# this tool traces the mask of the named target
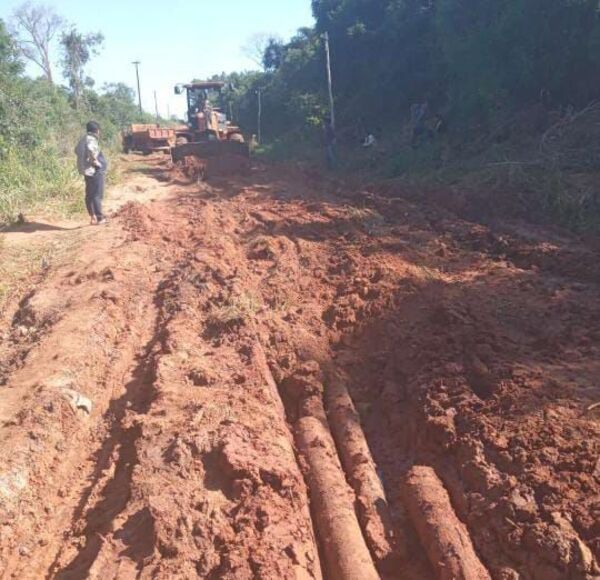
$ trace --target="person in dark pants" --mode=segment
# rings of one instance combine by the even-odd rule
[[[102,211],[102,204],[104,193],[104,188],[105,176],[108,164],[106,159],[100,150],[99,145],[100,127],[95,121],[89,121],[86,127],[87,134],[80,140],[75,149],[79,173],[84,176],[85,182],[85,201],[87,210],[92,224],[104,224],[108,222]]]
[[[105,175],[107,167],[107,162],[101,151],[98,156],[99,166],[93,176],[85,176],[85,202],[88,213],[91,217],[92,223],[101,224],[108,222],[102,211],[102,204],[104,195]]]
[[[327,165],[330,170],[335,168],[337,164],[337,158],[336,149],[337,141],[332,121],[330,117],[325,117],[323,124],[323,137],[326,150]]]
[[[426,102],[413,104],[411,107],[411,122],[412,128],[411,145],[414,149],[418,144],[422,136],[431,137],[429,130],[426,123],[429,111],[429,106],[427,100]]]

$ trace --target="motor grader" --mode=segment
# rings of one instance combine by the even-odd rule
[[[174,94],[181,95],[185,92],[187,99],[187,127],[176,129],[176,144],[171,150],[172,162],[185,164],[186,159],[195,158],[202,161],[206,167],[219,165],[218,161],[226,158],[238,161],[230,164],[233,171],[241,166],[247,165],[249,157],[249,148],[239,127],[235,126],[219,108],[212,104],[212,99],[216,100],[224,86],[225,82],[196,82],[186,85],[176,85]]]

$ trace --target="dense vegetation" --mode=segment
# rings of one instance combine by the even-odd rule
[[[324,109],[326,93],[321,34],[327,31],[331,39],[336,97],[342,126],[361,120],[372,125],[394,125],[407,118],[410,104],[427,100],[433,109],[443,113],[452,127],[489,127],[499,115],[537,103],[543,94],[547,105],[558,107],[582,107],[600,95],[600,14],[597,0],[485,0],[478,2],[465,2],[461,0],[312,0],[316,22],[315,29],[301,29],[288,44],[274,39],[264,48],[263,74],[244,77],[235,74],[231,80],[242,84],[242,89],[263,87],[269,117],[265,121],[265,130],[273,136],[303,126]],[[247,97],[245,89],[240,106],[244,111]]]
[[[476,3],[459,0],[312,0],[315,28],[301,30],[287,44],[273,38],[264,48],[263,72],[227,77],[237,89],[226,96],[241,124],[257,132],[257,89],[261,89],[263,105],[262,132],[267,150],[278,156],[292,156],[308,149],[318,153],[319,123],[328,108],[322,33],[330,33],[338,131],[343,169],[357,168],[410,179],[419,176],[488,191],[514,190],[515,212],[561,219],[570,226],[583,228],[600,225],[600,200],[589,179],[580,179],[581,169],[588,173],[600,169],[596,99],[600,99],[600,11],[597,0],[482,0]],[[410,144],[410,105],[428,102],[430,114],[443,119],[442,132],[412,148]],[[359,140],[368,131],[375,132],[384,150],[376,159],[360,150]]]
[[[338,140],[340,148],[340,171],[358,170],[426,185],[448,185],[489,196],[473,205],[498,207],[497,193],[513,192],[501,198],[519,215],[550,218],[579,229],[600,228],[600,198],[595,185],[600,168],[600,92],[600,11],[597,0],[379,0],[312,0],[315,27],[301,29],[287,43],[276,37],[263,39],[257,53],[262,56],[261,71],[218,75],[229,83],[221,102],[247,133],[258,133],[258,99],[262,100],[262,150],[274,158],[321,158],[321,121],[328,111],[323,35],[327,31],[331,43]],[[34,80],[24,77],[21,57],[33,49],[7,33],[3,25],[0,29],[0,219],[14,216],[26,198],[59,198],[67,192],[73,177],[71,163],[64,163],[83,121],[91,115],[101,121],[108,137],[137,116],[130,88],[114,84],[97,91],[85,73],[85,65],[102,46],[102,35],[63,28],[61,67],[68,86],[57,86],[44,50],[36,57],[45,78]],[[411,143],[410,106],[426,102],[439,131],[427,131],[424,139]],[[360,139],[372,131],[380,144],[369,152],[360,148]],[[59,30],[60,18],[51,21]]]
[[[84,42],[90,39],[93,47],[100,41],[97,35],[85,37],[72,30],[63,36],[72,52],[64,51],[64,65],[69,87],[56,85],[46,76],[34,80],[24,74],[24,61],[15,39],[8,31],[4,23],[0,20],[0,223],[13,220],[21,213],[42,204],[46,210],[53,208],[65,212],[81,206],[81,179],[77,176],[74,165],[73,148],[87,120],[94,117],[101,123],[105,147],[114,146],[119,129],[139,116],[132,89],[122,84],[108,85],[96,92],[93,88],[93,81],[83,75],[83,65],[92,56]]]

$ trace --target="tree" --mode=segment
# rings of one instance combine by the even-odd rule
[[[248,38],[246,42],[242,47],[242,52],[251,60],[262,69],[265,68],[265,54],[268,47],[272,45],[282,45],[282,40],[276,34],[264,33],[257,33]]]
[[[23,57],[39,66],[42,70],[47,80],[51,83],[53,82],[52,68],[50,60],[50,49],[54,39],[64,25],[64,20],[49,7],[45,5],[35,5],[27,1],[14,12],[13,21],[19,50]]]
[[[133,88],[121,82],[115,83],[105,83],[102,88],[103,95],[128,104],[135,106],[135,98],[136,94]]]
[[[279,69],[279,68],[283,62],[285,55],[285,46],[282,41],[271,37],[263,53],[262,63],[265,70],[272,71]]]
[[[22,71],[23,64],[19,59],[18,49],[14,40],[8,32],[4,22],[0,19],[0,73],[6,73],[10,75],[15,75]]]
[[[93,111],[101,116],[110,119],[115,126],[121,128],[139,119],[139,113],[135,98],[135,91],[130,87],[123,83],[107,83],[102,88],[102,94],[98,96],[96,104],[91,104]],[[147,119],[152,119],[149,115]]]
[[[104,39],[103,35],[99,33],[82,34],[74,27],[67,33],[63,33],[61,38],[63,74],[67,80],[72,91],[75,107],[80,108],[84,94],[84,88],[94,83],[84,76],[84,68],[93,55],[97,55]]]

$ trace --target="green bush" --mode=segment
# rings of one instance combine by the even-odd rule
[[[0,74],[0,222],[10,222],[20,214],[33,209],[69,213],[80,207],[81,180],[77,174],[73,149],[84,130],[86,120],[91,114],[87,111],[75,111],[70,105],[67,93],[43,80],[33,80]],[[100,119],[101,124],[107,127],[109,140],[106,144],[110,149],[117,132],[108,119]]]
[[[21,213],[25,213],[31,209],[43,208],[44,210],[67,214],[81,208],[80,200],[82,187],[72,161],[60,156],[56,149],[43,147],[24,153],[10,149],[0,160],[0,222],[11,222]]]
[[[126,124],[140,120],[131,89],[122,84],[106,85],[101,95],[88,89],[79,108],[75,108],[71,92],[67,88],[55,86],[44,79],[31,79],[23,75],[23,67],[16,56],[11,39],[0,20],[0,224],[12,222],[19,214],[34,211],[52,212],[67,214],[83,209],[82,196],[83,183],[76,170],[75,145],[85,131],[86,122],[93,119],[100,123],[102,130],[102,147],[108,154],[117,151],[120,131]],[[141,120],[147,122],[152,118],[145,114]]]

